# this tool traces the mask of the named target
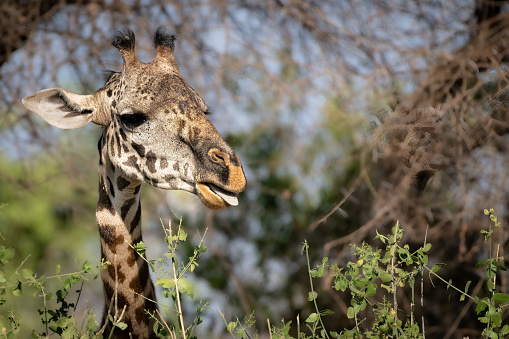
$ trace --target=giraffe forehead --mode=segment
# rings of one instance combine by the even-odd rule
[[[175,113],[175,108],[184,111],[199,109],[197,110],[203,110],[200,106],[203,101],[185,82],[179,74],[172,73],[160,74],[147,73],[124,79],[120,84],[120,88],[124,87],[121,93],[120,101],[124,101],[129,106],[136,106],[147,111],[146,113],[156,112],[165,113]]]

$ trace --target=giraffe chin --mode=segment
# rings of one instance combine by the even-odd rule
[[[222,209],[238,205],[237,195],[220,188],[213,184],[204,183],[200,183],[196,185],[197,189],[197,194],[200,199],[205,206],[211,209]]]

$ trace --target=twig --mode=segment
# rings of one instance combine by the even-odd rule
[[[424,296],[423,298],[424,292],[424,268],[422,265],[421,267],[421,315],[422,331],[423,339],[425,339],[425,330],[424,311]],[[425,236],[423,248],[426,246],[427,240],[427,236],[429,225],[427,225],[425,233]]]
[[[180,299],[178,285],[178,281],[176,272],[175,267],[175,260],[172,265],[173,269],[175,285],[175,289],[177,301],[177,303],[179,315],[181,326],[183,338],[186,339],[186,333],[184,325],[183,316]]]
[[[493,281],[493,288],[492,297],[495,293],[496,283],[496,278],[497,274],[494,274]],[[496,259],[495,259],[498,263],[499,254],[500,244],[497,244],[497,248]]]
[[[227,325],[228,325],[223,313],[220,311],[219,307],[217,307],[218,311],[219,311],[220,315],[224,322],[226,326]],[[236,338],[233,333],[230,332],[231,336],[234,338]]]
[[[358,187],[362,181],[363,177],[362,175],[359,175],[353,184],[347,192],[343,197],[340,202],[333,207],[329,212],[314,222],[308,227],[312,231],[316,229],[320,224],[324,222],[342,206],[345,202],[353,193]]]
[[[395,314],[395,323],[396,325],[398,319],[397,312],[397,306],[398,308],[397,299],[397,286],[396,282],[394,278],[394,266],[395,254],[395,250],[397,246],[397,237],[399,225],[399,221],[395,226],[394,243],[391,250],[391,275],[393,280],[391,284],[392,284],[393,294],[393,307]],[[399,338],[399,335],[397,331],[396,336],[396,338]]]
[[[167,324],[164,320],[158,309],[156,309],[156,311],[160,318],[163,323],[168,330],[172,339],[175,339],[171,330]]]
[[[474,303],[474,299],[469,299],[465,305],[460,312],[458,316],[453,323],[444,337],[444,339],[447,339],[451,337],[456,331],[460,323],[463,319],[465,315],[468,311],[473,303]],[[485,278],[481,278],[472,292],[472,295],[475,296],[478,294],[482,286],[485,281]],[[424,335],[424,331],[423,329],[423,333]]]
[[[312,293],[314,293],[313,281],[312,280],[310,262],[308,250],[308,245],[306,240],[305,243],[305,249],[307,264],[308,268],[308,272],[310,283],[310,288]],[[313,301],[318,319],[321,325],[322,329],[324,329],[325,330],[325,326],[324,326],[316,300],[314,297]],[[324,331],[325,335],[326,338],[329,339],[329,337],[326,330]]]
[[[272,333],[271,329],[270,320],[271,319],[267,318],[267,322],[269,331],[269,338],[272,339]]]
[[[297,334],[297,338],[300,338],[300,314],[297,314],[297,329],[298,333]]]

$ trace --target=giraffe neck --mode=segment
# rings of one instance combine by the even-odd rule
[[[99,142],[100,157],[99,170],[99,199],[96,212],[96,218],[101,239],[101,258],[111,264],[101,271],[101,275],[105,297],[105,305],[102,324],[108,321],[106,328],[106,336],[112,330],[110,314],[113,318],[117,313],[117,320],[124,311],[121,321],[129,325],[125,331],[121,331],[116,327],[114,333],[117,338],[128,338],[131,332],[133,338],[148,338],[153,336],[152,330],[154,321],[144,310],[150,310],[152,314],[156,309],[154,287],[149,275],[149,268],[147,262],[129,246],[142,241],[141,227],[140,182],[134,182],[124,177],[114,167],[107,156],[106,133],[104,133]]]

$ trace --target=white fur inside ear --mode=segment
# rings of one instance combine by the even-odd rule
[[[91,96],[87,95],[80,95],[63,90],[59,88],[53,88],[40,91],[31,96],[25,97],[22,101],[25,107],[41,116],[43,119],[52,125],[64,129],[71,129],[81,127],[91,121],[94,110],[93,107],[86,107],[89,105],[82,105],[89,102]]]

